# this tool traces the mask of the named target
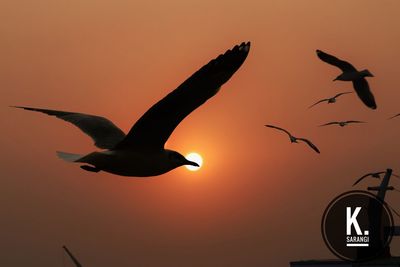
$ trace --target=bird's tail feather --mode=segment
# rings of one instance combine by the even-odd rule
[[[84,156],[82,155],[69,153],[65,152],[58,151],[56,152],[58,157],[68,162],[76,162]]]

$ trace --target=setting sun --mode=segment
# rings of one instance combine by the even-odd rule
[[[195,171],[199,170],[202,166],[203,162],[203,160],[200,154],[193,152],[188,154],[187,153],[186,157],[188,160],[193,161],[199,164],[200,167],[193,166],[189,165],[185,165],[186,168],[191,171]]]

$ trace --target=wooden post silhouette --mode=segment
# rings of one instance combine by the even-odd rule
[[[369,204],[369,214],[371,214],[370,220],[370,224],[377,228],[375,229],[370,229],[373,231],[379,231],[381,228],[382,219],[383,207],[374,202]],[[384,202],[387,189],[388,190],[393,190],[393,187],[388,187],[389,183],[392,173],[392,169],[388,168],[383,179],[382,178],[381,184],[377,187],[369,187],[368,190],[377,191],[377,198],[383,202]],[[372,243],[375,244],[384,245],[382,239],[386,238],[387,233],[384,232],[382,236],[377,236],[375,235],[371,236],[377,238],[381,240],[372,240]],[[384,249],[384,253],[380,256],[383,258],[390,258],[391,256],[390,251],[390,247],[388,246]],[[379,247],[374,249],[380,249]]]
[[[383,179],[381,183],[380,188],[378,191],[377,197],[382,201],[384,201],[386,192],[388,187],[389,181],[392,174],[392,169],[387,169],[387,170]]]

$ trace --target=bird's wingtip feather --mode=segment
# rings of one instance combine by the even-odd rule
[[[24,109],[28,109],[28,107],[22,106],[18,106],[12,105],[8,107],[13,108]]]
[[[250,41],[246,42],[242,42],[239,46],[239,51],[243,51],[242,50],[245,52],[248,52],[250,48],[250,43],[251,45]]]

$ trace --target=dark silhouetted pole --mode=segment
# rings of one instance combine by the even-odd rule
[[[368,207],[370,216],[369,221],[370,219],[370,225],[376,227],[376,229],[371,229],[371,231],[378,231],[381,229],[382,217],[382,206],[377,204],[376,202],[369,203]],[[382,180],[380,185],[377,187],[368,187],[368,191],[369,190],[377,191],[377,198],[383,202],[384,202],[387,189],[388,190],[393,190],[394,188],[389,185],[390,178],[392,174],[392,169],[387,168],[385,175]],[[383,240],[384,236],[379,236],[373,235],[372,238],[377,238],[381,240],[373,240],[372,244],[377,244],[375,245],[380,246],[374,249],[380,250],[384,244]],[[390,247],[388,246],[384,249],[384,253],[380,256],[383,258],[391,258]],[[382,235],[386,235],[385,231]]]
[[[380,186],[380,190],[378,192],[377,196],[380,200],[384,201],[386,192],[388,187],[389,181],[392,174],[392,169],[387,169],[387,170]]]

